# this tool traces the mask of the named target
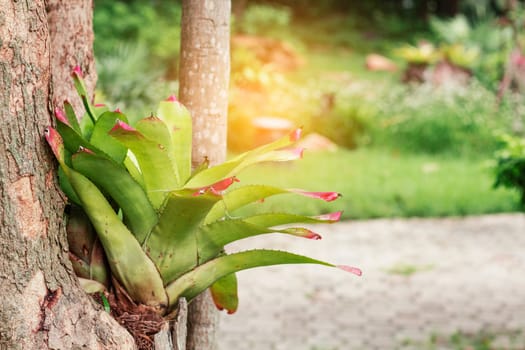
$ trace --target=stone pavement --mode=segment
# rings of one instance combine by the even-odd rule
[[[430,349],[422,344],[433,335],[443,336],[447,339],[456,332],[499,334],[516,331],[514,338],[500,336],[496,342],[498,349],[525,349],[525,216],[518,213],[475,217],[438,219],[383,219],[367,221],[345,222],[332,225],[319,225],[314,228],[323,235],[323,240],[317,241],[273,235],[267,235],[240,242],[229,251],[261,246],[304,254],[334,263],[358,266],[363,270],[363,277],[357,277],[339,270],[313,265],[281,265],[239,272],[239,310],[233,315],[222,314],[218,334],[218,350],[321,350]],[[431,349],[448,349],[440,346]]]

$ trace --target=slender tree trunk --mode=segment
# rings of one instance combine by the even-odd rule
[[[231,4],[230,0],[183,0],[182,15],[180,74],[180,100],[192,113],[194,126],[193,145],[194,165],[199,164],[206,156],[211,164],[223,163],[226,153],[226,140],[229,75],[230,71],[229,44],[230,36],[229,23]]]
[[[53,54],[58,53],[64,57],[76,57],[84,67],[92,66],[91,41],[83,49],[64,42],[64,46],[57,48],[53,47],[59,40],[49,35],[60,36],[61,23],[74,23],[76,17],[68,18],[66,12],[54,12],[61,2],[49,0],[50,18],[43,0],[27,1],[0,0],[0,201],[0,335],[0,349],[133,349],[135,345],[131,337],[106,313],[96,307],[80,288],[69,263],[63,216],[64,203],[55,181],[56,167],[43,137],[45,127],[50,124],[53,101],[61,101],[66,93],[58,85],[69,83],[58,77],[57,69],[68,73],[71,69],[70,62]],[[84,33],[83,24],[77,22],[76,27],[65,26],[67,32]],[[83,15],[90,19],[91,13],[88,5]],[[60,65],[50,66],[57,58]],[[78,41],[87,39],[75,36]]]
[[[229,24],[231,5],[231,0],[182,0],[181,58],[180,63],[180,100],[191,111],[193,118],[193,164],[197,165],[207,158],[211,165],[224,162],[226,154],[226,144],[228,91],[230,67],[229,48],[230,33]],[[190,304],[189,310],[187,350],[205,350],[214,348],[215,338],[215,331],[218,315],[213,305],[209,293],[204,293]]]

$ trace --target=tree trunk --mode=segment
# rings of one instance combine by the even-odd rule
[[[70,83],[61,76],[69,75],[71,69],[70,62],[80,58],[84,67],[92,66],[91,37],[74,36],[77,41],[88,40],[84,46],[73,45],[73,41],[63,41],[63,47],[54,47],[64,32],[56,30],[64,25],[67,33],[86,33],[85,25],[91,21],[90,6],[84,6],[77,14],[86,21],[76,22],[77,15],[70,17],[68,13],[60,11],[60,2],[49,0],[50,17],[46,12],[45,1],[16,1],[0,0],[0,199],[2,203],[0,209],[0,349],[135,349],[133,339],[107,313],[96,307],[80,288],[69,263],[63,215],[64,203],[55,181],[56,168],[50,152],[43,139],[44,129],[50,124],[53,101],[61,101],[70,87],[63,90],[61,85]],[[69,2],[74,8],[79,1]],[[58,71],[67,72],[58,77]]]
[[[97,78],[93,49],[93,42],[94,38],[92,18],[93,8],[93,0],[47,0],[48,23],[50,36],[51,57],[52,101],[54,106],[62,106],[64,100],[68,100],[73,106],[78,117],[82,117],[84,110],[82,103],[75,90],[71,77],[72,68],[79,65],[82,70],[88,91],[93,95]]]
[[[192,112],[194,129],[193,138],[193,165],[199,164],[207,157],[211,164],[216,164],[224,161],[226,153],[226,143],[229,73],[230,73],[229,44],[230,35],[229,23],[231,4],[229,0],[203,0],[197,1],[183,0],[182,5],[182,19],[180,73],[180,101]]]
[[[198,165],[207,158],[211,165],[224,162],[226,154],[226,146],[228,91],[230,67],[229,48],[230,31],[229,26],[231,7],[231,0],[182,0],[181,56],[180,61],[180,85],[179,94],[180,100],[191,112],[193,119],[193,164]],[[205,350],[214,348],[216,323],[218,319],[218,314],[213,305],[209,293],[204,293],[189,304],[189,310],[187,350]]]

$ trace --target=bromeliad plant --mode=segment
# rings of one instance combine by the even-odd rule
[[[360,270],[354,267],[340,266],[283,251],[255,250],[226,254],[224,247],[234,241],[267,233],[279,233],[319,240],[319,235],[306,228],[292,226],[297,223],[331,223],[339,220],[341,212],[314,217],[303,216],[286,213],[270,213],[244,217],[231,217],[232,211],[270,196],[289,193],[331,201],[340,196],[333,192],[312,192],[261,185],[250,185],[227,190],[237,179],[238,173],[248,166],[261,162],[287,161],[299,158],[301,150],[288,148],[300,137],[300,129],[286,137],[243,154],[222,164],[211,167],[205,162],[192,171],[191,164],[191,146],[192,124],[189,112],[174,98],[161,102],[156,115],[141,120],[133,127],[127,124],[127,117],[119,111],[110,111],[102,106],[93,106],[89,101],[80,70],[74,69],[73,78],[88,115],[79,122],[70,104],[66,102],[63,110],[56,109],[57,128],[46,128],[46,138],[59,163],[59,182],[72,205],[69,213],[68,230],[71,260],[83,286],[89,292],[101,291],[113,285],[124,291],[135,303],[149,306],[159,315],[169,317],[179,298],[184,297],[189,301],[209,287],[216,306],[233,314],[238,307],[236,271],[267,265],[309,263],[337,267],[360,276]]]

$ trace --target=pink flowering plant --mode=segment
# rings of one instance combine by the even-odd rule
[[[263,162],[285,162],[300,158],[302,151],[292,147],[300,137],[300,128],[283,138],[238,156],[212,168],[205,162],[195,169],[191,167],[192,123],[189,111],[173,97],[161,102],[155,115],[140,120],[132,128],[123,113],[92,105],[88,98],[80,70],[74,69],[73,78],[88,115],[79,122],[70,104],[65,101],[64,108],[55,110],[57,128],[46,128],[45,136],[59,164],[59,183],[70,202],[67,227],[71,259],[74,269],[86,291],[94,293],[114,288],[138,305],[145,305],[160,316],[169,317],[179,298],[183,297],[190,301],[209,287],[216,307],[235,313],[238,304],[236,272],[255,267],[279,264],[317,264],[339,268],[360,276],[360,270],[353,267],[336,265],[284,251],[257,249],[229,254],[225,253],[225,246],[234,241],[268,233],[277,233],[312,239],[321,239],[319,235],[298,223],[332,223],[340,220],[341,212],[312,217],[285,213],[268,213],[234,218],[230,213],[249,204],[280,194],[290,193],[319,200],[332,201],[340,196],[333,192],[312,192],[261,185],[229,186],[239,181],[237,176],[246,167]]]

